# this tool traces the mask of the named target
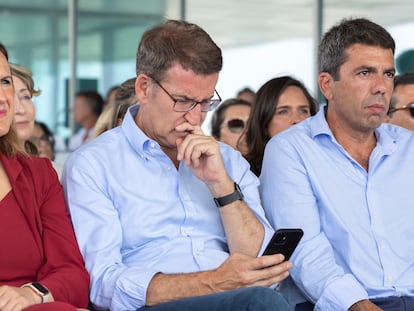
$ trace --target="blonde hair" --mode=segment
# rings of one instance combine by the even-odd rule
[[[10,67],[12,75],[17,77],[22,80],[25,85],[32,96],[39,96],[41,92],[39,89],[35,89],[33,77],[32,79],[32,71],[29,69],[23,66],[16,64],[10,63]]]

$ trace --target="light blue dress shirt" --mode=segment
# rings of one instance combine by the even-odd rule
[[[316,305],[314,310],[346,310],[354,303],[362,299],[402,295],[414,297],[414,202],[413,198],[414,170],[414,134],[402,128],[388,124],[381,125],[375,132],[377,144],[370,157],[368,173],[345,150],[335,139],[327,124],[323,109],[314,117],[309,118],[272,138],[267,145],[264,157],[260,190],[266,214],[274,228],[304,228],[304,237],[290,260],[294,263],[290,273],[297,284]]]
[[[71,155],[65,165],[62,181],[79,245],[85,260],[86,267],[91,276],[91,301],[99,307],[114,310],[134,310],[145,305],[147,286],[156,272],[171,273],[184,273],[216,269],[229,255],[227,243],[219,212],[206,185],[192,174],[182,161],[178,170],[156,142],[148,138],[135,124],[134,118],[140,106],[136,105],[130,108],[121,126],[103,134]],[[258,193],[258,179],[249,170],[249,165],[240,154],[227,145],[219,144],[228,174],[240,187],[245,197],[245,201],[264,225],[266,231],[262,250],[274,231],[265,217]]]

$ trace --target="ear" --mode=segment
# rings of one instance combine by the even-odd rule
[[[326,72],[322,72],[319,74],[318,81],[319,87],[323,95],[324,95],[328,102],[331,101],[332,97],[334,84],[334,80],[332,76],[328,73]]]
[[[136,79],[135,82],[135,91],[137,102],[141,104],[146,104],[150,95],[150,90],[151,82],[152,84],[151,78],[144,74],[139,74]]]

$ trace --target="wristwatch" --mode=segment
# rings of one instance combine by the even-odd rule
[[[50,294],[48,288],[38,282],[31,282],[20,286],[23,287],[28,287],[31,289],[38,295],[42,298],[42,303],[48,302],[50,298]]]
[[[232,193],[228,195],[218,198],[214,198],[215,203],[218,208],[219,208],[234,202],[238,200],[243,200],[244,197],[238,184],[236,183],[234,183],[235,189],[236,190]]]

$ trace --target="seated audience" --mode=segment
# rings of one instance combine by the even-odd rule
[[[394,89],[393,94],[391,98],[390,107],[385,121],[408,129],[414,132],[414,73],[407,73],[395,77],[394,84]]]
[[[76,94],[75,99],[74,108],[73,112],[75,121],[82,127],[69,139],[69,151],[75,150],[84,144],[92,140],[94,134],[95,126],[96,122],[102,111],[104,102],[103,99],[99,93],[95,91],[81,91]]]
[[[247,145],[247,153],[245,156],[251,166],[251,170],[258,176],[260,175],[265,147],[267,143],[273,136],[295,124],[315,114],[318,110],[318,105],[301,81],[289,76],[282,76],[267,81],[258,91],[256,95],[256,100],[252,108],[247,126],[243,134],[244,140]]]
[[[32,73],[28,68],[15,64],[10,64],[15,93],[14,101],[15,111],[15,124],[20,145],[29,153],[33,155],[38,155],[38,151],[35,145],[29,140],[32,135],[34,130],[35,114],[35,107],[31,97],[40,95],[40,90],[35,89]]]
[[[229,145],[240,152],[245,153],[246,151],[246,145],[244,141],[239,141],[242,133],[248,120],[251,108],[251,103],[244,100],[232,98],[227,100],[220,104],[216,110],[215,110],[211,120],[211,128],[212,136],[218,140]]]
[[[0,103],[2,117],[0,119],[0,237],[0,247],[1,251],[0,262],[0,309],[17,311],[76,310],[76,307],[86,307],[88,303],[88,294],[89,276],[83,265],[83,262],[67,212],[61,186],[49,160],[43,158],[29,156],[18,139],[13,120],[15,116],[13,101],[14,94],[13,79],[18,79],[11,72],[8,62],[8,55],[4,46],[0,43],[0,78],[1,82]],[[20,83],[15,84],[20,90]],[[30,98],[29,93],[25,96]]]
[[[414,214],[411,193],[411,186],[414,174],[414,133],[400,127],[384,123],[393,89],[395,70],[394,60],[395,42],[389,33],[381,26],[363,18],[342,20],[325,34],[319,47],[319,86],[327,102],[326,106],[315,115],[273,137],[266,146],[261,177],[261,195],[266,213],[274,228],[303,228],[304,235],[291,259],[293,263],[290,275],[297,285],[315,305],[314,310],[366,310],[403,311],[414,310],[414,228],[412,221]]]
[[[202,134],[201,125],[207,114],[221,102],[215,88],[222,65],[221,51],[206,32],[196,25],[181,21],[170,20],[147,31],[143,35],[137,51],[135,93],[139,104],[130,107],[121,125],[105,133],[71,155],[66,163],[62,179],[76,234],[91,277],[90,299],[99,309],[122,310],[181,310],[238,310],[292,310],[284,298],[268,286],[287,278],[290,263],[280,254],[258,257],[263,251],[273,232],[264,215],[258,192],[258,178],[250,172],[248,164],[240,154],[225,144],[219,144],[213,137]]]

